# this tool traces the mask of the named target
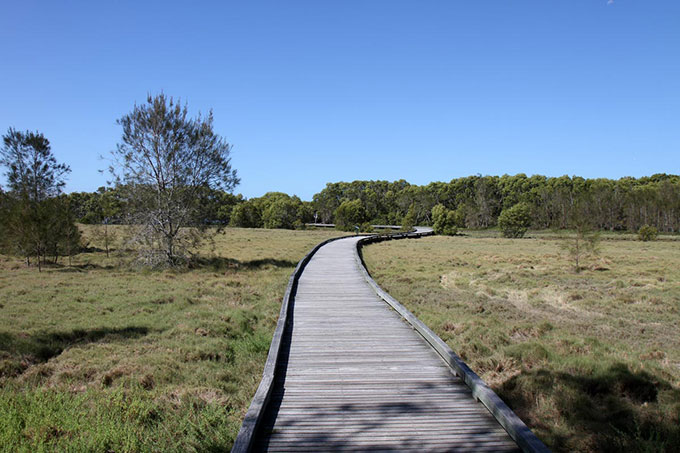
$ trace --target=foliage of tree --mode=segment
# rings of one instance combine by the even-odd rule
[[[65,176],[71,171],[67,165],[58,163],[51,150],[50,142],[42,133],[29,131],[23,132],[10,128],[3,138],[3,146],[0,152],[0,163],[6,170],[5,174],[9,191],[2,194],[2,227],[2,245],[5,252],[25,257],[26,263],[30,266],[31,258],[35,256],[39,271],[50,255],[56,263],[61,255],[72,256],[80,247],[80,234],[75,224],[75,220],[66,197],[59,196],[65,183]]]
[[[523,237],[531,224],[531,207],[525,202],[519,202],[511,207],[503,210],[498,219],[498,225],[504,237],[513,238],[518,238]]]
[[[53,257],[53,262],[57,263],[60,256],[66,256],[69,260],[69,265],[71,265],[71,258],[81,249],[82,243],[82,239],[80,231],[77,226],[75,217],[70,207],[69,198],[63,194],[59,196],[51,198],[45,201],[46,207],[46,230],[45,235],[46,239],[46,254]]]
[[[0,252],[5,248],[4,242],[7,237],[7,227],[6,225],[9,214],[10,201],[8,196],[2,189],[0,186]]]
[[[298,213],[301,203],[299,199],[289,198],[281,198],[272,202],[264,209],[262,217],[263,221],[263,226],[266,228],[275,228],[294,229],[295,225],[298,220]]]
[[[234,207],[231,213],[230,221],[230,225],[235,227],[250,228],[258,228],[263,227],[262,219],[262,215],[257,204],[250,201],[246,201],[235,206]]]
[[[240,182],[229,160],[231,146],[221,137],[214,132],[212,111],[206,117],[188,118],[187,107],[162,94],[148,97],[145,104],[135,105],[132,111],[117,121],[123,130],[121,141],[114,153],[110,169],[118,188],[124,193],[130,222],[141,226],[134,239],[144,262],[153,265],[173,265],[184,260],[206,237],[208,223],[202,215],[202,207],[210,190],[230,191]]]
[[[354,231],[356,227],[365,223],[367,219],[366,212],[361,200],[354,200],[350,201],[348,200],[341,203],[335,211],[334,214],[336,228],[345,231]]]
[[[402,231],[411,231],[416,224],[416,218],[417,220],[416,211],[416,207],[415,203],[412,203],[402,221]]]
[[[279,192],[270,192],[261,197],[249,199],[234,206],[230,222],[231,226],[251,228],[273,228],[296,229],[303,228],[305,223],[313,221],[313,215],[310,204],[302,201],[296,196],[292,196]]]
[[[443,204],[438,204],[432,208],[433,229],[436,234],[445,235],[455,235],[457,232],[457,213],[448,209]]]
[[[658,235],[658,231],[655,227],[647,225],[643,225],[638,231],[638,239],[642,241],[652,241],[656,240]]]
[[[49,141],[42,133],[29,131],[21,132],[9,127],[7,134],[3,135],[3,147],[0,153],[0,164],[8,169],[5,174],[9,189],[19,196],[23,197],[33,202],[39,202],[60,194],[65,182],[65,175],[69,173],[70,169],[67,165],[58,163],[52,153]]]

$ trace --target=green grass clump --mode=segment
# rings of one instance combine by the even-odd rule
[[[377,282],[427,324],[501,396],[551,449],[556,452],[647,451],[670,452],[680,451],[680,244],[673,236],[654,242],[637,242],[634,235],[603,235],[600,256],[587,259],[580,274],[571,272],[569,258],[560,248],[558,235],[532,233],[533,240],[501,239],[496,232],[467,232],[465,236],[425,238],[417,241],[393,241],[369,246],[363,252],[369,269]]]
[[[260,378],[288,279],[298,261],[318,242],[341,233],[334,231],[299,231],[231,229],[217,236],[213,250],[206,249],[194,269],[150,271],[128,266],[128,254],[116,252],[109,258],[91,242],[90,252],[76,255],[71,266],[49,266],[41,272],[25,266],[20,259],[0,256],[0,451],[221,451],[230,449]],[[86,237],[91,229],[84,227]]]
[[[638,239],[642,241],[652,241],[656,240],[658,236],[658,232],[657,228],[648,225],[644,225],[639,229],[638,234]]]

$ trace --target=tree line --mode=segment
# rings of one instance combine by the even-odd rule
[[[311,202],[279,192],[273,192],[251,199],[221,191],[210,190],[201,200],[202,219],[208,224],[254,228],[302,228],[310,222],[337,223],[349,227],[365,224],[416,225],[435,225],[435,216],[446,217],[446,224],[458,228],[486,228],[499,226],[499,222],[519,211],[532,229],[563,229],[572,227],[574,216],[586,218],[594,229],[616,231],[637,231],[646,224],[664,232],[680,231],[680,176],[664,174],[638,178],[626,177],[617,180],[600,178],[528,176],[519,174],[498,176],[472,176],[455,179],[449,182],[434,182],[424,186],[412,185],[405,181],[363,181],[328,183],[322,191],[314,195]],[[123,222],[124,200],[119,189],[102,188],[92,193],[72,193],[68,197],[76,218],[82,223]]]
[[[333,222],[337,211],[343,203],[359,200],[365,212],[365,221],[378,224],[401,224],[410,216],[409,223],[433,225],[433,208],[439,205],[446,209],[451,222],[460,227],[477,229],[497,226],[502,213],[519,204],[529,209],[530,227],[534,229],[564,229],[572,227],[574,217],[586,218],[594,229],[616,231],[637,231],[644,225],[655,226],[659,231],[674,232],[680,231],[680,175],[659,174],[642,178],[625,177],[617,180],[601,178],[587,179],[576,176],[549,177],[538,175],[517,174],[498,176],[471,176],[454,179],[449,182],[435,182],[422,186],[410,184],[403,180],[393,182],[383,181],[362,181],[331,183],[313,197],[313,205],[322,222]]]
[[[5,168],[6,190],[0,189],[0,252],[25,257],[27,264],[41,265],[78,252],[82,245],[76,222],[100,225],[99,232],[108,255],[113,232],[107,226],[114,224],[127,224],[126,248],[137,250],[140,262],[154,266],[187,263],[204,240],[224,226],[299,229],[312,222],[334,223],[342,230],[370,230],[370,224],[404,225],[431,225],[441,234],[455,234],[458,228],[480,229],[498,226],[507,237],[521,237],[527,229],[589,229],[638,232],[643,226],[663,232],[680,231],[680,175],[658,174],[642,178],[590,179],[574,176],[549,177],[538,175],[471,176],[419,186],[404,181],[359,181],[330,183],[310,201],[276,191],[250,200],[232,193],[239,180],[230,162],[231,145],[214,132],[212,113],[194,118],[187,117],[187,107],[162,94],[150,97],[116,122],[122,127],[121,141],[111,155],[112,187],[101,187],[96,192],[62,193],[70,167],[55,160],[48,139],[38,132],[7,130],[0,153],[0,166]]]

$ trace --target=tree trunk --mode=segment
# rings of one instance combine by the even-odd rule
[[[109,243],[108,228],[108,224],[105,223],[104,236],[105,243],[106,257],[109,258]]]
[[[173,237],[170,235],[166,235],[166,250],[167,258],[170,265],[174,264],[174,248]]]

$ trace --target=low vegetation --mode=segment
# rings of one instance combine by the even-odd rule
[[[479,238],[466,231],[465,236],[424,238],[417,241],[396,241],[372,245],[363,251],[368,267],[375,279],[446,341],[518,414],[550,448],[557,452],[656,451],[680,451],[680,243],[673,237],[661,237],[655,242],[637,242],[635,235],[602,235],[599,256],[580,261],[581,273],[572,272],[572,257],[558,246],[564,239],[544,233],[529,239],[502,239],[487,231]]]
[[[498,219],[498,225],[504,237],[511,238],[522,238],[531,225],[531,207],[526,203],[519,203],[502,211]]]
[[[657,228],[647,225],[643,225],[638,231],[638,239],[642,241],[652,241],[656,240],[658,236],[658,232]]]
[[[229,230],[217,236],[214,250],[205,250],[196,268],[189,270],[142,271],[128,267],[115,249],[107,259],[103,243],[95,242],[92,227],[82,227],[91,251],[73,256],[73,266],[47,264],[40,274],[17,258],[0,256],[0,451],[229,451],[260,378],[287,282],[296,264],[317,242],[342,233],[335,231]]]

